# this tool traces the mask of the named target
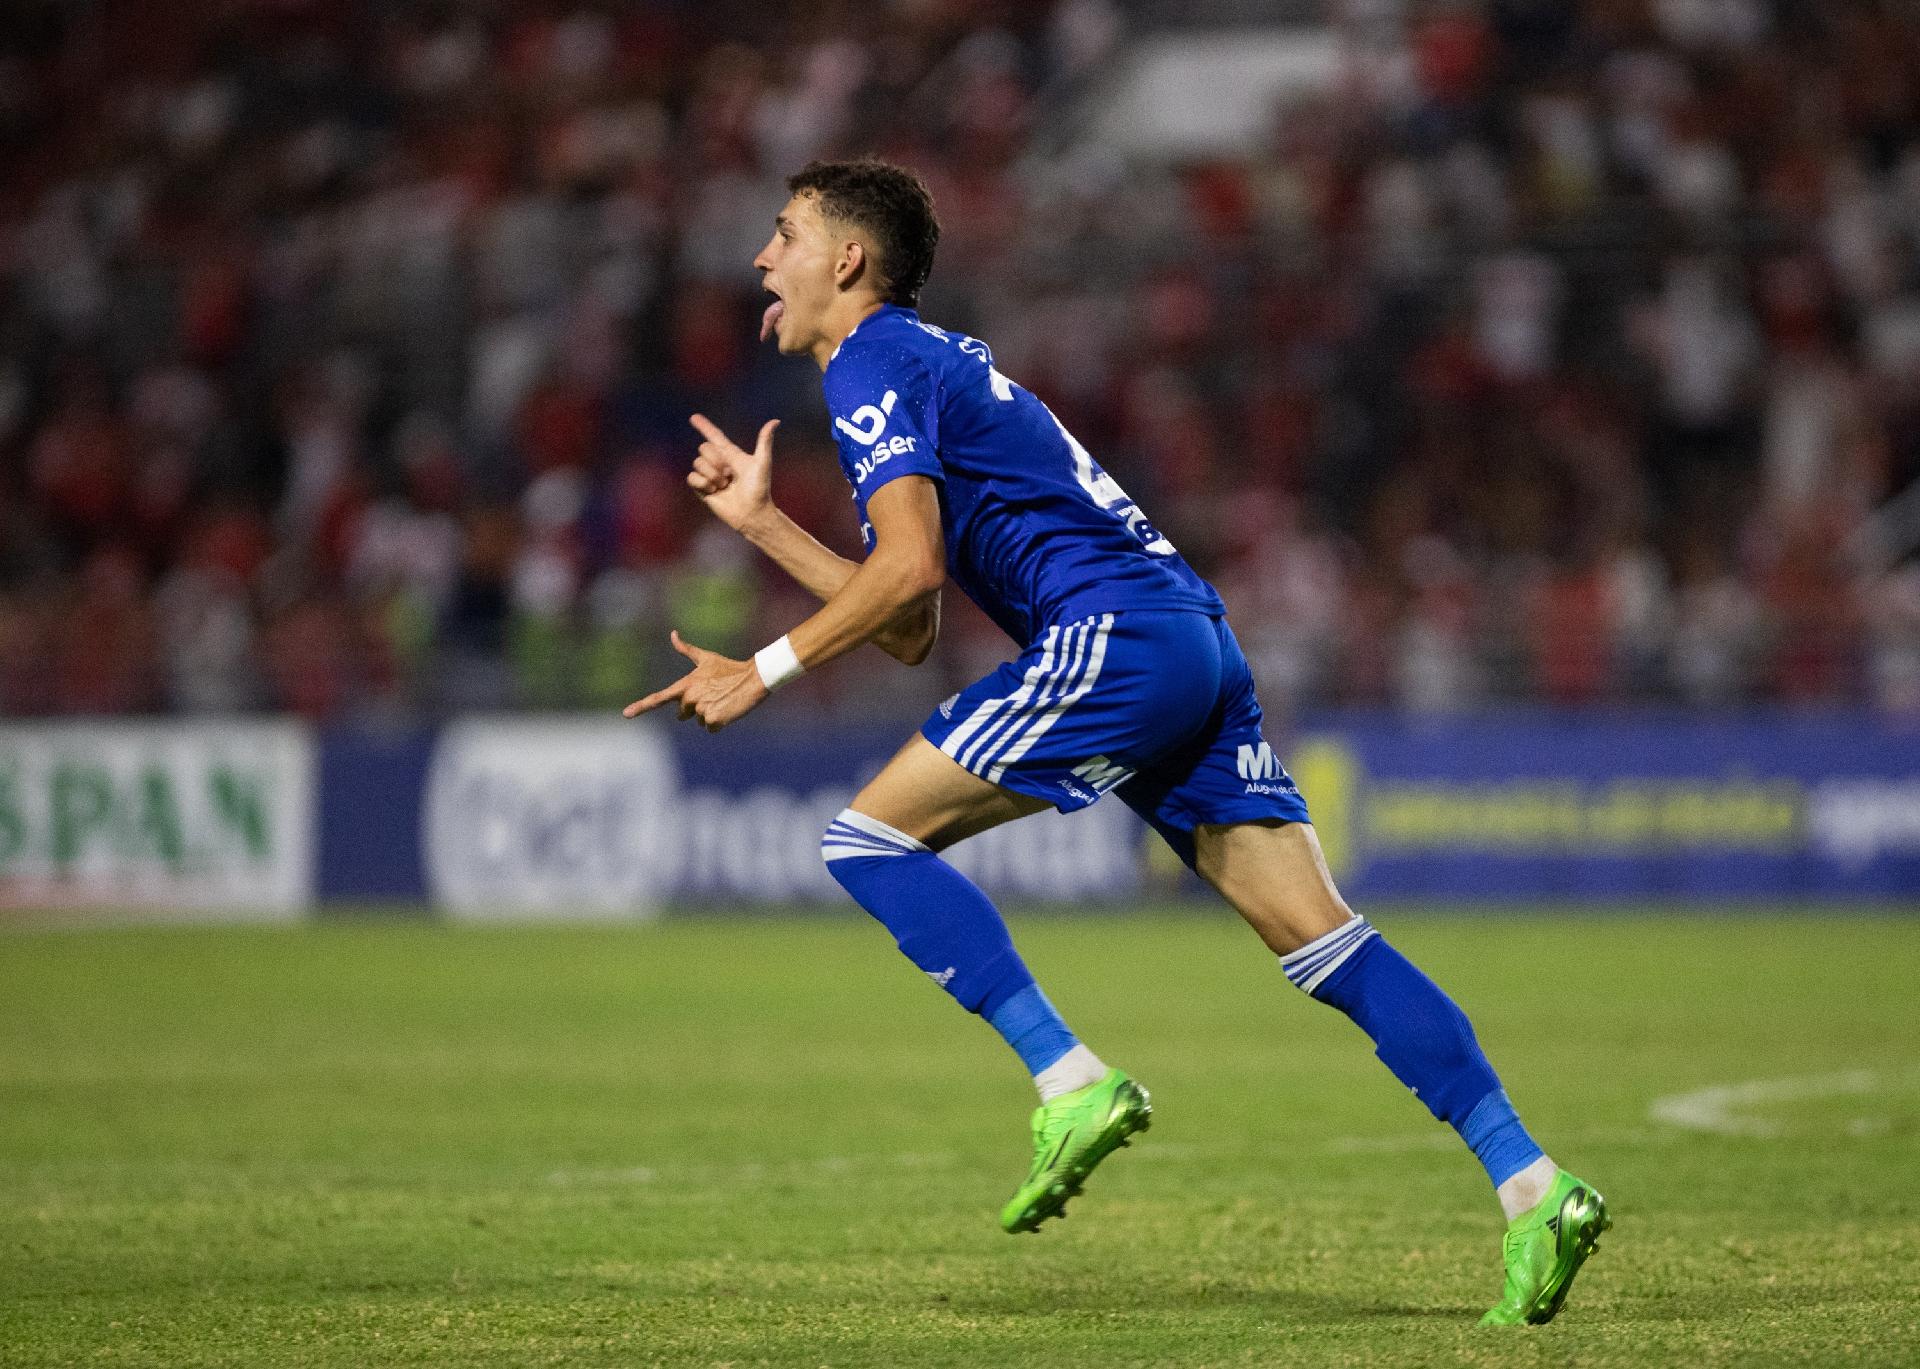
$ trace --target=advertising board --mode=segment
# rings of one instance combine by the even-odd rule
[[[1376,718],[1307,731],[1285,748],[1285,758],[1306,796],[1336,877],[1358,897],[1531,900],[1920,897],[1920,727],[1889,720],[1843,715],[1712,718],[1535,717],[1422,723]]]
[[[85,723],[0,726],[0,910],[183,910],[217,917],[280,918],[297,916],[311,900],[314,815],[313,740],[303,726],[279,721],[224,721],[216,723]]]
[[[847,897],[829,876],[819,853],[822,831],[898,744],[898,736],[851,729],[821,733],[745,727],[712,737],[652,720],[469,718],[440,731],[422,780],[419,893],[456,917],[472,919],[549,915],[573,918],[649,917],[664,904],[841,903]],[[1046,814],[976,838],[954,851],[954,862],[997,896],[1028,901],[1116,900],[1138,894],[1143,877],[1138,823],[1117,803],[1072,819]]]
[[[638,918],[668,907],[847,905],[819,858],[820,832],[900,743],[895,729],[742,725],[715,736],[661,722],[515,716],[466,718],[441,727],[309,729],[286,721],[17,724],[0,726],[0,916],[126,909],[142,915],[287,918],[319,903],[431,905],[458,917]],[[1920,729],[1884,719],[1840,715],[1727,719],[1514,717],[1419,723],[1378,716],[1332,719],[1272,743],[1305,792],[1337,878],[1351,899],[1549,903],[1852,899],[1920,901]],[[964,841],[948,857],[1001,901],[1103,907],[1200,892],[1194,881],[1165,879],[1168,856],[1112,795],[1071,818],[1047,813]]]

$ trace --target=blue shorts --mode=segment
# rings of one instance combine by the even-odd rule
[[[1225,619],[1188,611],[1124,611],[1053,626],[1021,654],[941,705],[922,727],[922,735],[965,768],[997,785],[1074,812],[1111,790],[1159,831],[1190,866],[1195,826],[1260,820],[1309,821],[1297,787],[1261,736],[1262,715],[1247,662]]]

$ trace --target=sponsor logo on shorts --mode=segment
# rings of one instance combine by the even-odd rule
[[[1134,772],[1122,764],[1113,762],[1102,754],[1083,762],[1071,771],[1074,776],[1083,780],[1097,794],[1104,794],[1131,777]]]
[[[1257,745],[1241,744],[1237,751],[1237,767],[1239,775],[1243,780],[1272,780],[1281,778],[1285,773],[1268,743],[1261,741]]]
[[[1240,777],[1246,781],[1245,792],[1251,794],[1291,797],[1298,797],[1299,790],[1280,764],[1268,743],[1262,741],[1257,744],[1241,744],[1237,750],[1237,769]]]

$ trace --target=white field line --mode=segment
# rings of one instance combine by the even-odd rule
[[[1755,1080],[1717,1085],[1655,1098],[1648,1109],[1650,1119],[1676,1128],[1719,1135],[1767,1138],[1779,1137],[1787,1130],[1782,1124],[1750,1113],[1768,1106],[1825,1098],[1876,1095],[1893,1090],[1898,1083],[1913,1084],[1913,1078],[1897,1081],[1893,1076],[1872,1070],[1858,1069],[1792,1077]],[[1848,1135],[1873,1135],[1892,1126],[1884,1119],[1857,1118],[1845,1125]]]

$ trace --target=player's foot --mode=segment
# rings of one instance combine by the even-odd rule
[[[1031,1172],[1001,1213],[1001,1226],[1010,1234],[1036,1230],[1048,1217],[1063,1215],[1067,1201],[1078,1194],[1093,1169],[1115,1149],[1127,1145],[1126,1137],[1149,1128],[1152,1108],[1147,1090],[1116,1068],[1095,1083],[1053,1099],[1036,1110],[1031,1121],[1036,1153]]]
[[[1595,1252],[1599,1236],[1613,1225],[1601,1194],[1583,1181],[1562,1170],[1544,1200],[1509,1223],[1503,1245],[1506,1275],[1502,1300],[1482,1317],[1481,1325],[1543,1324],[1551,1320],[1561,1308],[1574,1277],[1587,1258]]]

